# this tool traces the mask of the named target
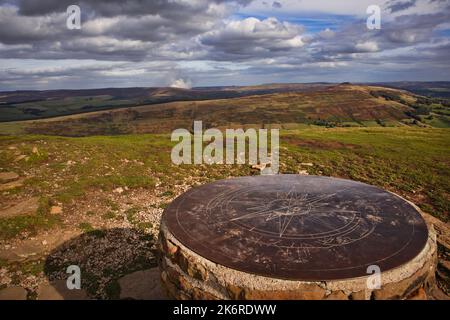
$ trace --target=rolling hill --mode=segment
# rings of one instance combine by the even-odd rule
[[[282,92],[303,92],[321,89],[330,85],[322,84],[274,84],[269,85],[242,87],[202,87],[190,89],[170,88],[112,88],[81,90],[22,91],[0,92],[0,122],[37,119],[103,110],[179,101],[223,99]]]
[[[285,129],[294,129],[306,125],[333,127],[401,126],[442,127],[450,127],[450,109],[446,100],[418,96],[407,91],[385,87],[345,84],[334,85],[318,84],[314,86],[280,86],[271,85],[256,87],[235,87],[227,89],[222,88],[221,93],[229,90],[234,94],[244,93],[241,97],[222,99],[180,101],[112,109],[51,118],[40,120],[6,123],[0,124],[0,133],[27,133],[78,136],[106,134],[148,133],[166,133],[178,128],[191,128],[193,120],[202,120],[205,127],[260,127],[275,126]],[[159,90],[153,93],[153,97],[173,97],[175,89]],[[217,91],[213,89],[203,89],[209,94]],[[257,94],[249,95],[251,91]],[[263,94],[266,91],[272,92]]]

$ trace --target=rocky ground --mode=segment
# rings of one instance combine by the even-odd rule
[[[0,297],[27,299],[92,298],[163,298],[156,276],[155,243],[157,238],[160,218],[165,204],[177,195],[157,196],[147,190],[129,190],[119,187],[110,192],[90,191],[83,197],[68,205],[57,204],[49,207],[48,213],[52,219],[57,219],[57,223],[49,229],[43,229],[36,232],[24,232],[18,237],[0,240],[0,288]],[[39,215],[40,205],[37,196],[16,202],[0,212],[1,218],[30,217]],[[67,277],[66,268],[70,265],[79,265],[82,271],[82,291],[66,290],[65,281]],[[3,186],[21,181],[17,174],[8,171],[9,181],[1,184]],[[178,186],[177,194],[183,192],[188,187]]]
[[[155,281],[148,283],[147,274],[151,275],[156,264],[155,257],[155,241],[158,231],[159,219],[162,212],[161,199],[150,195],[144,191],[124,191],[120,189],[111,194],[99,192],[90,192],[82,199],[71,205],[64,206],[60,205],[51,206],[49,214],[58,219],[58,225],[29,235],[25,232],[21,237],[0,241],[0,286],[5,289],[0,291],[0,297],[12,297],[33,299],[84,298],[150,298],[148,290],[142,290],[135,294],[130,289],[135,283],[152,287],[156,286]],[[21,201],[1,212],[2,217],[25,214],[30,216],[38,215],[38,204],[35,198]],[[66,290],[65,281],[68,275],[65,268],[70,265],[78,265],[82,271],[82,291]],[[108,205],[98,204],[97,199],[103,199]],[[154,299],[160,297],[155,293]]]
[[[165,207],[177,196],[193,186],[232,176],[259,174],[260,166],[173,166],[170,161],[171,142],[166,136],[139,135],[135,136],[70,138],[33,136],[0,138],[0,299],[142,299],[163,298],[156,269],[156,243],[161,215]],[[349,178],[375,184],[398,193],[417,204],[425,211],[434,213],[435,217],[427,215],[438,232],[439,262],[437,270],[438,287],[431,298],[446,299],[449,292],[449,268],[450,230],[448,222],[448,139],[437,131],[432,131],[434,142],[432,146],[404,140],[405,133],[399,141],[394,141],[389,131],[383,141],[379,136],[383,131],[377,131],[376,140],[366,147],[367,136],[349,138],[337,131],[333,141],[324,143],[323,138],[311,133],[284,139],[289,143],[282,147],[280,173],[319,174]],[[68,276],[66,270],[72,264],[81,268],[81,290],[67,290],[65,280]],[[422,132],[412,131],[411,139],[422,140]],[[414,160],[414,165],[403,170],[409,158]],[[398,156],[392,150],[401,150],[407,157]],[[418,150],[411,149],[412,142],[418,146]],[[327,139],[335,131],[327,131]],[[373,155],[377,156],[379,161],[373,161]]]
[[[12,144],[1,151],[5,166],[16,171],[0,171],[0,299],[161,299],[165,297],[161,290],[156,264],[155,252],[161,214],[169,202],[195,184],[204,183],[205,176],[183,175],[173,184],[169,184],[153,172],[153,168],[125,158],[101,162],[107,167],[105,174],[98,174],[103,180],[94,186],[90,185],[97,175],[98,167],[87,169],[91,165],[96,167],[97,161],[90,165],[88,158],[73,160],[61,159],[58,151],[50,151],[45,142],[39,141],[30,146],[26,144]],[[69,265],[78,265],[81,270],[81,290],[68,290],[66,284],[67,275],[66,270]],[[108,183],[116,177],[112,172],[118,171],[122,167],[124,181]],[[82,193],[78,194],[79,182],[88,175],[88,185],[82,185]],[[136,173],[150,178],[135,183]],[[133,170],[133,165],[139,167],[141,171]],[[151,178],[151,184],[146,184]]]

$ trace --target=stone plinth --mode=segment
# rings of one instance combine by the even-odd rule
[[[288,175],[247,177],[220,181],[193,189],[176,199],[166,210],[163,216],[159,240],[161,251],[159,262],[162,283],[170,297],[180,299],[400,299],[423,295],[434,282],[434,270],[436,263],[436,248],[434,231],[428,229],[417,208],[400,197],[372,186],[347,180],[322,177]],[[380,269],[380,286],[376,286],[376,278],[370,273],[375,267]]]

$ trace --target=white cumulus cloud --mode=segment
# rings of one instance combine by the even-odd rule
[[[355,45],[355,49],[359,52],[376,52],[379,50],[377,42],[373,41],[366,41],[364,42],[359,42]]]

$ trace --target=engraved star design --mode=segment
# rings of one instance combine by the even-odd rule
[[[302,220],[306,217],[328,227],[332,228],[332,226],[327,226],[327,223],[319,217],[330,214],[329,210],[322,209],[329,204],[326,200],[336,195],[337,193],[318,195],[313,196],[308,194],[300,194],[294,191],[294,187],[287,193],[277,193],[277,197],[258,206],[247,208],[253,212],[231,219],[231,221],[244,220],[259,218],[264,218],[265,221],[271,221],[277,219],[279,228],[279,237],[283,236],[294,218],[299,218]],[[341,209],[335,209],[332,213],[355,213],[356,211]],[[304,221],[299,223],[303,225]]]

